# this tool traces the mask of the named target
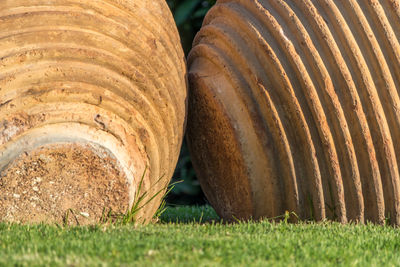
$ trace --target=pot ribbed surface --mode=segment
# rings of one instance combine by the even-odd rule
[[[185,124],[186,108],[186,67],[178,33],[167,4],[162,0],[98,0],[94,1],[78,0],[12,0],[0,2],[0,169],[3,174],[16,158],[35,150],[56,147],[60,144],[81,144],[82,150],[89,149],[98,154],[106,151],[110,157],[116,159],[119,171],[126,177],[129,188],[129,204],[133,203],[141,178],[147,167],[141,193],[148,191],[148,199],[167,185],[173,173],[179,153]],[[149,221],[159,205],[161,194],[145,206],[138,215],[138,221]],[[88,169],[88,175],[96,173]]]
[[[400,158],[400,6],[398,0],[289,0],[219,0],[206,16],[202,29],[197,35],[189,59],[190,98],[188,128],[188,138],[198,175],[208,198],[220,215],[227,219],[273,217],[292,211],[303,219],[323,220],[327,218],[345,222],[351,221],[383,223],[386,217],[394,224],[400,224],[400,184],[398,167]]]

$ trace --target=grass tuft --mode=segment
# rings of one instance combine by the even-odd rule
[[[110,210],[107,213],[104,208],[99,224],[107,224],[124,225],[131,224],[136,225],[141,222],[146,223],[142,219],[138,217],[139,212],[147,205],[157,197],[164,192],[161,198],[161,202],[160,206],[153,217],[156,221],[166,209],[166,204],[165,197],[169,194],[176,184],[181,181],[169,184],[168,182],[159,190],[151,196],[149,195],[149,191],[143,191],[143,184],[147,169],[147,165],[142,175],[137,189],[135,193],[134,200],[131,208],[127,210],[125,214],[119,213],[115,213]],[[154,185],[155,186],[159,184],[164,176],[161,176]]]

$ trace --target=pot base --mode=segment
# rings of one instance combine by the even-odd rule
[[[69,223],[90,224],[99,222],[102,216],[106,214],[111,209],[113,213],[123,213],[128,209],[129,201],[128,183],[125,175],[115,157],[107,150],[98,145],[89,143],[85,144],[77,143],[61,143],[45,145],[20,155],[9,164],[1,174],[0,179],[0,189],[2,193],[0,197],[0,220],[12,222],[30,222],[63,223],[67,217]]]

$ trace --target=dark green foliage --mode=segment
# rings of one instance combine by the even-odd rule
[[[175,20],[179,30],[184,50],[186,55],[190,51],[192,44],[193,39],[195,35],[201,27],[203,19],[205,15],[211,6],[215,4],[216,0],[167,0],[168,3],[174,15]]]
[[[211,6],[215,4],[216,0],[167,0],[167,2],[173,12],[175,20],[179,30],[182,43],[186,56],[191,49],[193,40],[196,34],[200,29],[205,15]],[[204,204],[206,201],[196,177],[190,158],[186,143],[184,142],[181,152],[180,158],[171,183],[181,182],[177,183],[171,192],[167,197],[168,204]]]
[[[171,182],[175,184],[173,188],[170,193],[166,197],[167,203],[170,205],[174,204],[177,205],[201,205],[206,203],[206,199],[202,191],[194,170],[192,164],[186,143],[184,141],[181,151],[180,157]]]

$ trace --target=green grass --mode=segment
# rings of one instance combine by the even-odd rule
[[[119,226],[70,227],[64,228],[46,225],[24,226],[13,224],[0,224],[0,266],[41,266],[45,265],[56,266],[119,266],[123,265],[150,266],[214,266],[219,265],[264,266],[268,265],[281,266],[293,265],[300,266],[334,266],[338,265],[349,266],[365,266],[400,265],[400,232],[397,228],[368,225],[354,225],[344,226],[336,223],[304,224],[295,225],[282,223],[276,224],[267,222],[227,224],[220,223],[213,210],[208,207],[198,208],[169,208],[162,216],[159,223],[135,228],[129,225]],[[165,223],[178,220],[185,222],[175,223]]]

